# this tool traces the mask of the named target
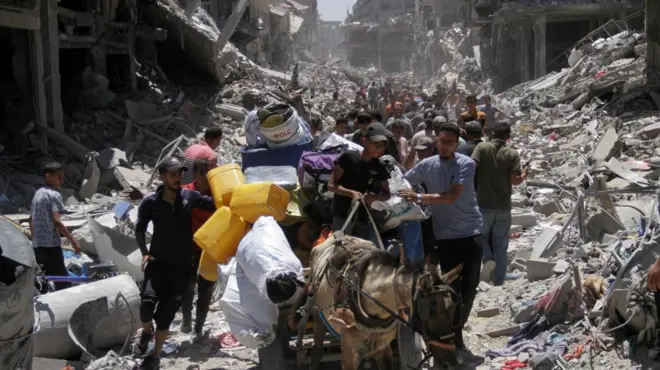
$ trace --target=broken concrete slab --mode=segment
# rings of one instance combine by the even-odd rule
[[[617,154],[617,152],[620,146],[620,141],[619,136],[614,128],[609,128],[601,137],[598,142],[591,157],[598,162],[605,162]]]
[[[545,228],[541,235],[536,238],[532,246],[532,250],[529,256],[529,259],[546,258],[554,256],[563,243],[560,231],[552,228]]]
[[[539,280],[543,280],[553,276],[553,270],[557,264],[554,262],[549,262],[545,259],[528,259],[527,261],[526,270],[527,280],[531,282]]]
[[[130,165],[125,152],[119,149],[115,148],[105,148],[100,151],[97,160],[99,164],[103,169],[108,170],[112,169],[118,166],[128,166]]]
[[[130,190],[132,189],[141,191],[141,190],[145,189],[152,175],[140,170],[135,170],[120,166],[116,166],[113,170],[115,177],[119,182],[122,187],[126,190]]]
[[[535,202],[533,209],[536,212],[545,215],[546,217],[552,215],[553,213],[557,213],[561,212],[561,208],[557,200],[542,200]]]
[[[586,226],[586,230],[591,240],[601,240],[604,234],[614,234],[624,228],[617,220],[608,213],[602,211],[591,216],[588,220]]]
[[[238,105],[232,104],[217,104],[215,107],[215,111],[223,115],[231,118],[237,121],[244,121],[248,113],[248,111],[242,107]]]
[[[507,327],[496,329],[485,334],[489,336],[489,337],[494,338],[505,336],[510,336],[514,335],[520,331],[521,327],[520,325],[513,325]]]
[[[498,307],[493,307],[484,309],[476,311],[477,317],[481,317],[486,318],[495,316],[500,314],[500,308]]]
[[[534,213],[530,212],[520,211],[522,210],[513,209],[511,214],[512,220],[512,225],[519,225],[523,228],[527,228],[536,225],[537,221],[537,217]]]

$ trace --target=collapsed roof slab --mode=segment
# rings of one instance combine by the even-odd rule
[[[610,16],[614,13],[639,10],[643,9],[643,5],[637,5],[637,1],[604,1],[597,3],[585,2],[575,0],[567,1],[546,3],[526,2],[512,2],[506,3],[493,14],[493,22],[496,24],[502,24],[521,19],[525,19],[529,17],[546,15],[555,19],[570,18],[583,19],[601,16]]]
[[[223,67],[219,60],[218,39],[220,32],[214,20],[202,6],[189,13],[177,5],[176,1],[168,0],[159,0],[148,6],[142,7],[143,15],[157,26],[168,30],[168,39],[166,40],[168,48],[174,48],[181,52],[176,55],[184,59],[200,72],[220,82],[224,79]]]

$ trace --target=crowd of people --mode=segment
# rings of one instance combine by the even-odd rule
[[[508,144],[511,134],[511,125],[503,120],[504,114],[492,105],[490,95],[481,97],[482,105],[478,105],[477,96],[467,94],[464,107],[459,104],[459,93],[454,84],[446,91],[440,84],[430,97],[419,88],[415,94],[406,89],[394,93],[387,85],[379,88],[373,83],[356,93],[355,110],[337,118],[334,133],[363,146],[363,152],[347,151],[338,157],[327,188],[334,193],[333,208],[333,231],[343,227],[352,202],[360,199],[367,205],[377,200],[388,200],[392,195],[388,185],[389,173],[379,158],[386,154],[392,156],[406,171],[404,177],[413,187],[399,191],[398,195],[409,201],[430,206],[431,216],[422,225],[424,263],[431,268],[439,267],[446,272],[463,263],[461,277],[457,282],[464,306],[460,329],[455,332],[455,344],[459,350],[466,350],[461,329],[468,319],[480,279],[499,286],[504,283],[508,264],[507,253],[511,223],[511,189],[525,180],[527,171],[522,167],[519,152]],[[367,223],[368,207],[361,207],[357,220],[344,231],[360,238],[374,241],[373,229]],[[313,125],[314,134],[319,138],[324,131],[320,120]]]

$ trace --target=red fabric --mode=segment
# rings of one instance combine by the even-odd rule
[[[527,363],[526,362],[522,362],[518,360],[508,360],[510,361],[506,361],[501,367],[500,370],[512,370],[525,368],[527,367]]]
[[[197,208],[192,208],[192,228],[193,234],[212,216],[213,212],[207,211]],[[195,182],[186,185],[182,185],[182,188],[192,190],[198,191],[195,185]],[[211,193],[202,193],[205,195],[211,196]]]

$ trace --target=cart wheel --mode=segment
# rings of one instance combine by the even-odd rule
[[[410,328],[404,325],[399,325],[397,338],[400,369],[405,370],[416,369],[424,357],[423,353],[424,345],[421,337]],[[429,364],[425,368],[431,368]]]
[[[258,350],[259,366],[260,370],[285,370],[287,369],[285,357],[285,352],[288,342],[283,339],[287,337],[282,333],[282,329],[281,325],[276,334],[275,340],[268,346]]]

